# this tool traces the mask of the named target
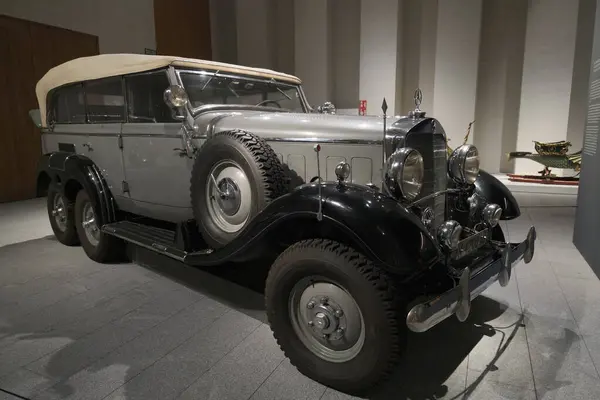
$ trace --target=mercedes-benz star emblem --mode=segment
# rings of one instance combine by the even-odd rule
[[[420,90],[419,88],[415,90],[414,96],[414,100],[416,108],[419,109],[422,102],[423,95],[421,89]]]

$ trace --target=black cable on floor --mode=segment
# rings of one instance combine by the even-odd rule
[[[0,388],[0,392],[3,392],[10,395],[23,400],[31,400],[30,398],[24,397],[10,391]]]

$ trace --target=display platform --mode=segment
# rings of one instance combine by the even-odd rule
[[[551,184],[531,182],[522,182],[510,181],[508,174],[494,174],[495,177],[505,184],[515,197],[519,203],[521,207],[540,207],[544,206],[561,207],[576,207],[578,190],[578,186],[570,184],[561,184],[555,183]]]
[[[266,262],[203,269],[192,268],[142,248],[133,247],[129,254],[134,263],[98,264],[88,259],[81,246],[66,247],[51,236],[0,247],[0,399],[72,400],[83,399],[142,399],[146,400],[193,399],[361,400],[325,387],[301,375],[281,353],[266,322],[263,292]],[[600,379],[592,360],[600,360],[600,350],[596,340],[600,325],[594,303],[581,294],[600,293],[600,282],[571,243],[575,209],[563,208],[522,208],[522,217],[501,224],[511,238],[523,238],[532,224],[540,229],[535,261],[530,268],[519,268],[507,287],[495,284],[473,302],[471,316],[463,323],[452,317],[427,333],[409,333],[407,351],[391,378],[366,398],[375,399],[600,399]],[[0,203],[0,223],[7,207]],[[45,212],[45,202],[34,205]]]

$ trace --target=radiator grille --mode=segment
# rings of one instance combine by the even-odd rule
[[[416,149],[422,154],[424,161],[424,181],[422,191],[419,198],[424,197],[433,193],[445,190],[447,186],[447,163],[446,142],[444,136],[440,134],[422,133],[417,133],[409,134],[406,140],[406,146]],[[434,217],[432,223],[432,228],[436,228],[445,220],[446,196],[442,195],[421,203],[423,207],[431,207],[434,213]]]

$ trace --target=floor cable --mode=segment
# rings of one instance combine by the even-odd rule
[[[24,397],[22,396],[7,390],[0,388],[0,392],[3,392],[10,395],[23,400],[31,400],[30,398]]]

